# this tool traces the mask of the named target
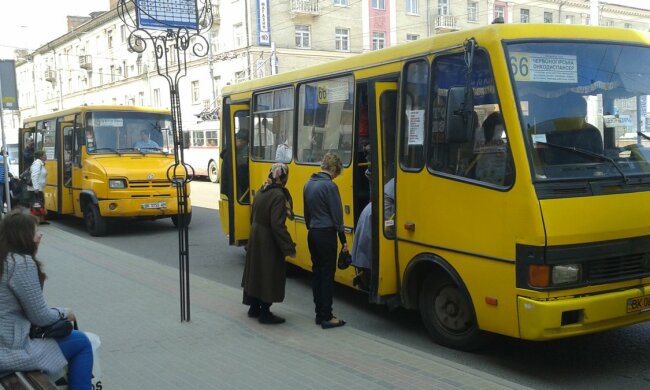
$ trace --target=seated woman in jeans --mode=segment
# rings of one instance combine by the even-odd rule
[[[50,308],[44,300],[42,288],[46,275],[43,273],[41,263],[35,258],[42,235],[38,230],[37,218],[18,209],[6,215],[0,223],[0,375],[10,372],[40,370],[55,378],[68,365],[69,390],[88,390],[92,388],[91,382],[93,359],[91,344],[83,332],[73,331],[69,336],[57,339],[29,339],[30,325],[45,327],[61,319],[76,320],[72,311],[64,308]]]

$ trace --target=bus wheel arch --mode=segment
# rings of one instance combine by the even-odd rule
[[[102,236],[106,234],[108,229],[108,224],[105,217],[101,216],[98,206],[98,200],[93,191],[83,191],[80,195],[80,204],[83,215],[85,227],[92,236]]]
[[[437,256],[429,254],[417,256],[407,267],[403,289],[403,302],[406,307],[419,309],[422,320],[428,332],[436,343],[452,348],[462,350],[474,350],[481,346],[485,340],[484,333],[479,329],[473,304],[468,291],[460,276],[448,262]]]
[[[207,171],[209,180],[213,183],[219,183],[220,181],[219,168],[217,160],[211,159],[208,164]]]

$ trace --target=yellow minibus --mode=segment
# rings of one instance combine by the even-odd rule
[[[319,161],[325,152],[337,153],[344,162],[344,171],[335,181],[341,193],[348,242],[352,242],[362,209],[370,204],[372,235],[360,245],[368,245],[373,253],[367,285],[358,284],[357,269],[336,270],[337,282],[367,291],[370,301],[419,310],[425,326],[436,342],[453,348],[470,349],[480,344],[488,332],[530,340],[549,340],[611,329],[650,320],[650,146],[646,121],[650,91],[650,35],[635,30],[571,25],[496,24],[437,36],[309,68],[226,87],[223,91],[222,142],[220,213],[222,226],[232,245],[244,245],[249,235],[250,204],[282,147],[290,149],[288,188],[294,198],[295,221],[288,221],[289,230],[297,244],[297,258],[286,260],[310,271],[311,264],[303,213],[302,189],[311,174],[319,170]],[[248,135],[248,144],[237,141],[240,132]]]
[[[20,172],[30,168],[36,151],[43,150],[47,157],[45,164],[48,174],[44,191],[45,207],[49,212],[64,215],[73,215],[84,219],[87,230],[93,237],[107,234],[110,221],[119,218],[143,218],[148,219],[171,218],[174,225],[178,224],[177,188],[173,187],[168,177],[168,171],[175,161],[173,151],[172,118],[169,111],[155,109],[124,106],[84,106],[26,119],[20,133]],[[191,207],[186,218],[186,224],[191,220]]]

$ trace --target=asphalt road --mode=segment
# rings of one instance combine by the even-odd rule
[[[530,387],[540,389],[650,389],[650,324],[643,324],[608,332],[551,342],[531,342],[496,336],[487,347],[476,353],[466,353],[448,349],[432,343],[420,321],[418,313],[399,309],[392,312],[383,307],[369,304],[364,294],[339,285],[335,297],[334,310],[337,317],[347,320],[349,325],[376,335]],[[207,182],[195,182],[192,186],[193,217],[190,229],[190,272],[236,288],[240,284],[245,256],[243,249],[229,246],[221,230],[217,208],[218,185]],[[86,233],[81,219],[63,218],[53,222],[56,226],[83,237],[174,267],[178,265],[178,234],[170,220],[120,222],[113,225],[110,236],[98,238],[91,237]],[[275,308],[281,314],[281,305],[289,305],[311,315],[313,311],[309,273],[297,272],[287,280],[286,301]]]

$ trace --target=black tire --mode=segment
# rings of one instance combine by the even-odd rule
[[[86,227],[91,236],[102,236],[106,235],[108,229],[108,225],[106,219],[101,216],[97,206],[93,204],[88,204],[84,211],[84,220]]]
[[[219,181],[219,176],[218,165],[216,161],[212,160],[211,160],[208,167],[208,174],[209,180],[213,183],[218,183]]]
[[[171,218],[172,222],[177,229],[179,225],[179,219],[178,215],[173,215]],[[185,226],[189,226],[192,218],[192,211],[185,216]]]
[[[464,290],[459,287],[448,275],[429,275],[425,280],[420,290],[419,307],[422,320],[429,333],[435,342],[444,346],[465,351],[475,350],[483,345],[485,341],[485,335],[478,327],[474,310],[469,298]]]

